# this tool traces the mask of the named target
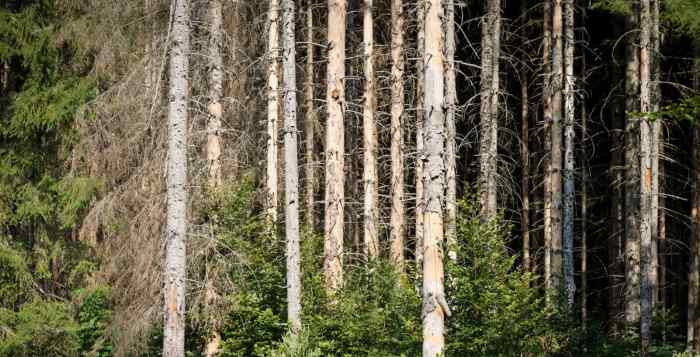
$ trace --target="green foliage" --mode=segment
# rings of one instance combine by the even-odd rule
[[[0,307],[16,307],[30,296],[32,277],[28,267],[25,262],[26,258],[21,251],[13,249],[0,239]]]
[[[288,332],[284,337],[283,340],[270,355],[270,357],[320,357],[325,356],[316,348],[312,347],[312,343],[307,329],[303,329],[298,335],[294,335]]]
[[[604,10],[614,14],[621,15],[627,15],[631,13],[630,3],[626,0],[594,0],[592,3],[591,8],[594,9]]]
[[[696,0],[663,0],[664,7],[662,16],[664,20],[671,24],[670,28],[676,31],[678,31],[689,36],[695,36],[700,35],[700,3]]]
[[[509,228],[496,219],[486,224],[481,223],[477,207],[466,200],[460,203],[460,213],[457,228],[457,243],[456,250],[458,259],[455,263],[447,259],[447,276],[446,283],[448,302],[453,312],[453,316],[449,318],[448,355],[463,356],[506,356],[517,355],[522,352],[541,353],[557,349],[559,339],[550,326],[543,302],[536,289],[531,287],[535,282],[532,275],[523,271],[515,265],[516,257],[509,254],[505,241]]]
[[[78,327],[70,314],[70,310],[65,303],[36,301],[31,303],[24,304],[18,312],[7,309],[0,308],[0,348],[0,356],[74,356],[78,354],[79,346],[77,333]]]
[[[111,355],[112,347],[106,330],[111,318],[111,309],[110,290],[106,287],[98,287],[91,291],[87,292],[78,309],[78,322],[79,326],[77,332],[81,351],[85,356],[106,357]]]

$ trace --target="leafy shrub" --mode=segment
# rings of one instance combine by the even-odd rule
[[[65,303],[36,301],[31,303],[24,304],[18,312],[7,309],[0,309],[0,349],[0,356],[77,356],[80,347],[78,335],[78,327],[71,315],[70,310]]]
[[[111,311],[110,290],[106,287],[99,287],[87,293],[79,307],[78,312],[78,321],[79,327],[77,332],[80,343],[80,351],[90,356],[102,357],[111,356],[112,347],[106,330],[111,318]]]

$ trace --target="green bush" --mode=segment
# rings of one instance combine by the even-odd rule
[[[79,306],[78,313],[78,321],[79,327],[77,331],[80,343],[80,349],[85,355],[99,357],[106,357],[111,355],[112,348],[110,339],[107,333],[107,328],[111,318],[111,309],[110,290],[106,287],[99,287],[87,293]]]
[[[55,302],[36,301],[23,305],[21,309],[17,312],[7,309],[0,309],[0,356],[77,356],[80,348],[78,333],[78,327],[71,315],[69,307],[65,303]]]

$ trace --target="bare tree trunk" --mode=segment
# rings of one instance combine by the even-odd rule
[[[700,128],[695,127],[694,130],[693,161],[694,169],[691,218],[692,218],[692,235],[690,241],[690,262],[688,280],[688,299],[687,322],[687,346],[689,351],[696,352],[700,351],[700,339],[698,339],[698,299],[700,291],[700,190]]]
[[[552,37],[553,42],[552,61],[552,76],[551,80],[552,96],[551,106],[552,112],[550,132],[551,138],[551,159],[549,167],[550,175],[550,191],[551,203],[550,207],[551,241],[551,288],[550,292],[558,296],[562,292],[561,289],[565,287],[563,283],[562,248],[562,145],[562,119],[563,69],[562,18],[562,0],[553,0]]]
[[[648,355],[651,342],[652,304],[653,299],[652,292],[654,283],[652,273],[654,263],[652,259],[652,249],[654,233],[652,229],[656,228],[651,219],[656,217],[652,213],[652,155],[653,145],[651,123],[647,120],[640,120],[640,169],[639,173],[641,185],[640,192],[640,208],[641,212],[640,233],[641,292],[640,296],[641,302],[640,306],[641,310],[640,323],[641,355]],[[647,114],[650,110],[651,97],[650,90],[651,74],[650,67],[651,29],[651,14],[649,0],[640,0],[641,18],[640,70],[640,111]]]
[[[575,136],[574,69],[574,50],[575,45],[574,38],[574,5],[573,0],[564,0],[564,34],[565,38],[564,49],[564,64],[565,68],[564,83],[564,120],[565,154],[563,179],[564,183],[563,206],[563,231],[562,235],[563,245],[564,277],[567,302],[569,309],[573,309],[575,292],[573,247],[574,243],[574,217],[575,195],[575,180],[574,176],[575,164],[574,150]]]
[[[500,51],[500,0],[490,0],[486,3],[488,7],[486,16],[482,21],[481,88],[481,104],[480,115],[481,119],[480,132],[480,174],[479,183],[481,210],[482,218],[487,219],[493,218],[497,213],[497,188],[498,122],[499,61]]]
[[[270,0],[268,14],[268,69],[267,78],[268,94],[267,105],[267,132],[268,136],[267,145],[267,168],[266,187],[268,196],[267,207],[267,212],[268,216],[273,222],[277,222],[278,182],[278,164],[277,166],[278,155],[279,108],[280,104],[279,79],[279,0]]]
[[[586,325],[588,313],[587,302],[587,274],[588,256],[587,245],[588,191],[588,170],[587,159],[584,155],[581,160],[582,164],[581,187],[582,192],[581,197],[581,291],[580,295],[581,303],[581,319],[584,326]],[[585,139],[587,135],[588,125],[587,111],[586,106],[585,99],[581,99],[581,115],[582,129],[581,142],[585,153],[586,151]],[[582,71],[582,78],[584,77],[586,68],[584,59]]]
[[[378,138],[374,114],[376,110],[376,92],[374,62],[374,57],[373,6],[373,0],[364,0],[364,21],[363,25],[365,72],[365,96],[363,112],[364,162],[363,180],[364,184],[364,253],[370,259],[377,258],[379,246],[378,237],[378,223],[379,218],[378,205],[378,186],[377,163]]]
[[[221,51],[222,43],[222,5],[220,0],[211,0],[209,9],[210,27],[209,53],[210,69],[209,98],[210,102],[208,106],[209,118],[207,125],[207,135],[206,154],[208,166],[208,179],[210,187],[215,187],[220,186],[222,181],[221,172],[221,163],[220,159],[221,153],[221,121],[223,110],[221,99],[223,92],[223,59]]]
[[[523,243],[523,265],[526,271],[535,272],[535,267],[531,264],[530,249],[530,169],[529,132],[529,76],[527,66],[523,63],[520,74],[521,86],[521,168],[522,172],[521,185],[522,204],[521,221],[521,228]],[[525,47],[525,43],[527,36],[525,32],[525,27],[528,21],[527,12],[527,1],[521,1],[521,13],[523,17],[521,25],[521,30],[522,46]]]
[[[316,112],[314,106],[314,45],[313,10],[314,0],[307,0],[306,19],[306,53],[304,91],[305,111],[304,126],[305,140],[304,153],[305,163],[305,170],[304,199],[306,208],[305,221],[306,225],[312,230],[315,222],[314,197],[316,184],[316,177],[314,155],[314,146],[315,138],[314,127],[317,120]]]
[[[423,325],[423,357],[435,357],[443,354],[445,345],[445,316],[449,316],[450,312],[446,302],[444,290],[444,271],[442,254],[444,235],[443,210],[442,206],[445,186],[444,139],[445,128],[444,97],[444,33],[442,29],[443,5],[441,0],[428,0],[426,4],[425,17],[424,61],[425,65],[424,91],[425,117],[424,127],[425,163],[423,176],[424,184],[424,224],[423,245],[424,255],[422,297],[423,301],[422,313]]]
[[[424,149],[423,126],[423,121],[425,116],[423,100],[424,96],[425,50],[425,45],[424,41],[425,37],[425,0],[418,0],[416,5],[417,21],[417,56],[418,60],[416,86],[416,140],[415,181],[415,213],[416,217],[415,230],[415,248],[416,270],[419,276],[422,271],[423,253],[424,210],[423,203],[423,195],[424,191],[423,186]]]
[[[640,168],[638,159],[639,147],[639,119],[627,113],[625,128],[625,211],[625,318],[628,328],[633,328],[639,323],[640,313],[640,230],[639,214]],[[626,16],[626,26],[629,33],[627,37],[626,52],[627,62],[625,87],[626,99],[626,112],[631,113],[639,112],[639,51],[637,51],[637,42],[639,38],[637,31],[638,25],[638,11],[636,7],[630,16]]]
[[[651,210],[652,256],[652,266],[650,278],[652,283],[652,304],[660,303],[660,270],[663,265],[661,263],[662,258],[659,253],[660,195],[660,154],[663,145],[661,133],[661,120],[656,120],[651,123],[651,155],[652,177]],[[650,89],[650,110],[657,113],[659,109],[660,94],[658,85],[659,77],[659,52],[660,48],[659,27],[659,4],[658,0],[650,0],[651,23],[650,26],[650,73],[651,78]]]
[[[446,44],[447,70],[445,78],[446,92],[446,145],[445,150],[446,172],[446,197],[445,210],[447,251],[450,259],[456,260],[456,253],[455,249],[456,241],[456,219],[457,214],[456,195],[456,131],[455,118],[457,102],[456,81],[456,72],[454,59],[455,55],[455,7],[454,0],[448,0],[446,11],[447,20],[446,23]]]
[[[390,236],[391,246],[390,253],[391,259],[399,270],[403,272],[404,254],[405,219],[404,194],[404,168],[403,139],[404,89],[403,81],[404,77],[404,41],[403,37],[404,25],[404,17],[402,0],[391,0],[391,21],[392,31],[391,54],[392,61],[391,76],[392,80],[391,93],[391,195],[392,205],[390,219]]]
[[[286,246],[288,323],[293,334],[298,334],[301,328],[301,277],[300,254],[299,217],[299,185],[297,131],[296,65],[295,32],[295,5],[294,0],[283,0],[283,54],[284,114],[285,195],[285,224]]]
[[[163,281],[164,314],[163,357],[184,357],[186,269],[187,201],[187,133],[189,82],[188,78],[190,42],[189,0],[174,0],[172,19],[172,45],[170,53],[169,78],[168,132],[166,213],[165,258]]]
[[[326,173],[324,235],[325,233],[324,250],[324,270],[327,286],[332,293],[342,286],[343,280],[342,259],[343,253],[344,207],[344,122],[345,90],[344,86],[345,74],[345,39],[347,4],[347,0],[328,0],[328,41],[327,90],[327,118],[325,160]]]
[[[544,161],[543,195],[544,207],[543,217],[544,253],[544,283],[546,291],[551,291],[552,287],[552,273],[551,269],[552,249],[551,200],[551,172],[550,168],[551,156],[551,132],[552,110],[552,83],[551,79],[552,73],[551,50],[552,50],[551,37],[552,14],[551,5],[551,0],[544,0],[543,17],[543,60],[544,74],[543,85],[544,89],[543,108],[545,156]],[[545,304],[550,307],[551,304],[550,293],[545,294]]]

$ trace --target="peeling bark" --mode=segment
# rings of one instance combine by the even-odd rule
[[[402,0],[391,0],[391,25],[392,29],[391,56],[392,61],[391,74],[392,83],[391,88],[391,183],[390,243],[391,241],[390,256],[392,261],[399,271],[403,271],[404,257],[405,216],[404,197],[404,178],[403,127],[404,105],[404,87],[403,83],[404,77],[404,41],[403,37],[404,27],[404,20]]]
[[[370,260],[377,257],[379,248],[378,233],[379,218],[378,201],[378,184],[377,165],[378,135],[374,116],[376,109],[376,86],[375,81],[374,58],[373,6],[373,0],[365,0],[364,5],[363,39],[365,67],[365,88],[363,114],[364,162],[363,176],[364,188],[364,253]]]

